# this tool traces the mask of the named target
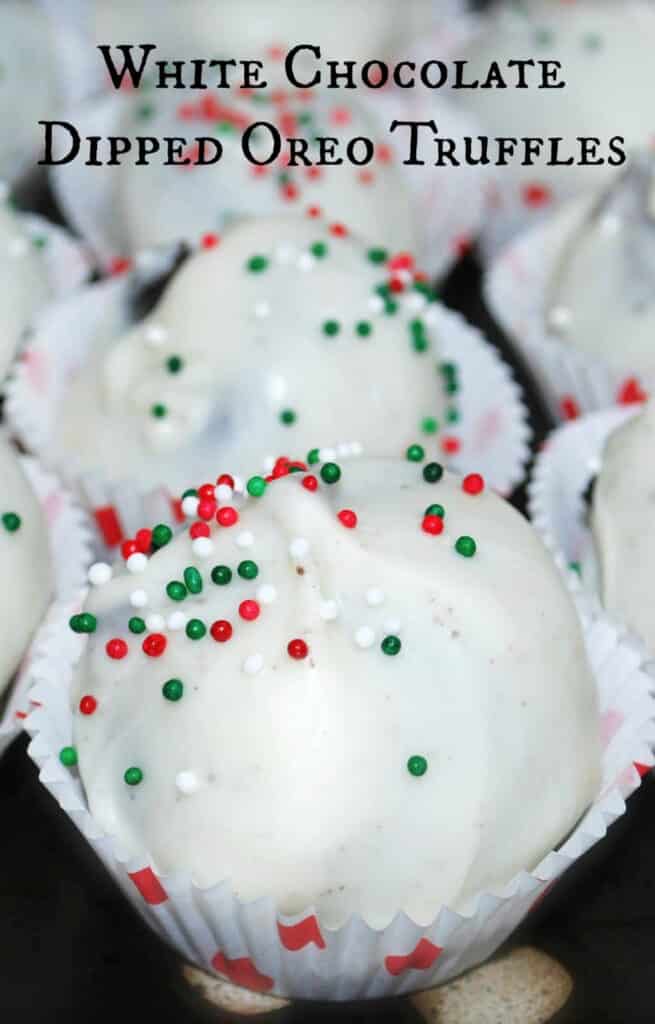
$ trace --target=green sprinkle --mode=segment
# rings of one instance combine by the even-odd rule
[[[360,321],[356,324],[355,328],[357,335],[361,337],[368,337],[372,334],[373,328],[372,324],[368,321]]]
[[[420,428],[423,433],[430,434],[435,434],[439,428],[438,420],[434,417],[428,416],[421,421]]]
[[[260,476],[253,476],[248,481],[246,486],[248,494],[254,497],[259,497],[263,495],[267,486],[265,479]]]
[[[151,413],[153,417],[158,419],[165,418],[168,412],[166,405],[162,403],[154,403],[151,408]]]
[[[454,407],[450,407],[446,413],[446,418],[448,423],[454,423],[459,422],[460,416],[459,410]]]
[[[124,774],[124,780],[127,785],[131,786],[135,786],[141,783],[143,779],[143,771],[139,768],[134,766],[127,769]]]
[[[232,579],[232,571],[227,565],[216,565],[211,572],[211,578],[213,583],[220,586],[226,585],[230,583]]]
[[[182,698],[184,687],[182,681],[176,678],[173,678],[166,681],[162,687],[162,693],[165,699],[174,702],[178,701]]]
[[[78,757],[76,749],[71,746],[66,746],[61,749],[59,753],[59,759],[62,765],[66,767],[74,767],[78,762]]]
[[[177,355],[171,355],[166,362],[166,369],[172,374],[177,374],[183,369],[184,363],[182,358]]]
[[[167,545],[170,541],[172,539],[173,533],[170,527],[164,524],[158,524],[153,529],[151,538],[152,546],[157,549],[161,548]]]
[[[320,476],[326,484],[334,484],[341,478],[341,469],[337,464],[329,462],[323,465],[320,470]]]
[[[13,512],[7,512],[2,515],[2,522],[4,527],[9,533],[13,533],[19,530],[21,526],[21,519],[19,515]]]
[[[407,762],[407,769],[412,776],[417,777],[423,776],[427,771],[428,767],[428,763],[426,758],[420,755],[412,755]]]
[[[386,635],[381,643],[381,648],[383,653],[390,656],[395,656],[401,651],[401,641],[396,635]]]
[[[97,625],[97,621],[96,617],[89,613],[82,613],[73,616],[69,621],[70,628],[75,632],[81,634],[89,634],[95,632]]]
[[[198,570],[194,567],[186,567],[183,574],[184,582],[188,591],[193,594],[198,594],[202,592],[203,586],[202,576]]]
[[[196,640],[202,639],[206,634],[207,630],[205,625],[200,619],[190,619],[186,626],[186,634],[189,639]]]
[[[268,266],[269,261],[264,255],[254,255],[247,261],[247,268],[250,272],[257,273],[264,271]]]
[[[582,569],[580,561],[570,561],[569,564],[569,569],[576,573],[577,575],[582,576]]]
[[[152,117],[154,112],[154,108],[152,104],[142,104],[136,112],[137,118],[142,120],[146,120]]]
[[[468,558],[472,557],[476,554],[477,546],[475,540],[469,536],[463,535],[458,538],[455,543],[455,550],[461,555]]]
[[[376,264],[381,264],[386,262],[388,258],[388,251],[381,247],[375,247],[368,250],[367,257],[370,262]]]
[[[240,562],[237,568],[238,575],[242,578],[248,580],[254,580],[258,575],[259,570],[257,564],[251,560],[245,560]]]
[[[317,241],[311,245],[310,250],[313,256],[318,259],[324,259],[328,252],[328,247],[326,243],[321,241]]]
[[[307,464],[312,465],[318,463],[320,457],[318,448],[313,448],[308,452],[307,457]]]
[[[420,445],[416,444],[411,444],[406,451],[406,459],[413,462],[419,462],[423,461],[425,454],[424,448]]]
[[[439,463],[431,462],[426,465],[423,470],[423,477],[426,482],[431,483],[436,483],[440,481],[444,472],[443,468]]]
[[[44,236],[36,236],[32,238],[32,245],[37,249],[43,249],[47,244],[48,239]]]
[[[398,303],[393,299],[389,298],[385,300],[385,305],[384,310],[387,315],[392,315],[396,313],[398,309]]]
[[[180,581],[170,581],[166,587],[166,593],[171,600],[178,602],[184,600],[187,595],[187,589],[184,583]]]
[[[184,491],[181,497],[183,501],[186,497],[197,497],[198,493],[197,489],[191,488]]]
[[[145,621],[141,618],[136,616],[129,619],[128,626],[129,630],[134,634],[140,634],[144,633],[146,629],[146,625]]]
[[[443,519],[445,515],[445,510],[443,506],[437,503],[435,503],[428,506],[425,511],[424,516],[437,516]]]
[[[297,414],[291,409],[283,409],[279,415],[279,419],[281,423],[287,426],[293,425],[297,418]]]
[[[340,329],[340,325],[338,321],[332,319],[324,322],[322,328],[323,334],[329,337],[334,337],[339,333]]]

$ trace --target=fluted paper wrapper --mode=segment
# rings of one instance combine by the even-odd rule
[[[67,601],[85,585],[87,572],[92,556],[92,535],[87,517],[56,477],[44,471],[33,457],[22,457],[21,464],[41,505],[48,528],[54,580],[54,597],[56,601]],[[30,708],[27,692],[33,679],[33,673],[40,656],[39,638],[42,634],[38,633],[25,654],[0,719],[0,755],[17,734]]]
[[[640,657],[606,618],[585,623],[586,644],[598,687],[602,728],[602,784],[598,797],[560,849],[549,852],[535,868],[518,873],[502,891],[481,893],[469,914],[436,907],[432,923],[425,927],[413,922],[401,909],[385,929],[375,930],[356,915],[335,931],[326,929],[312,905],[293,917],[281,915],[266,894],[252,902],[239,902],[226,883],[199,890],[186,875],[159,876],[146,855],[128,860],[92,816],[76,769],[64,769],[57,756],[62,747],[72,744],[73,722],[69,692],[73,666],[85,641],[67,628],[68,616],[79,608],[80,601],[60,606],[40,632],[39,649],[45,653],[32,674],[35,685],[30,697],[35,706],[25,725],[32,738],[29,753],[40,769],[41,781],[91,845],[122,890],[154,930],[179,952],[183,959],[210,973],[214,972],[243,987],[288,998],[347,1000],[398,995],[436,986],[490,957],[563,872],[606,834],[608,826],[625,812],[625,799],[639,786],[640,776],[653,762],[651,746],[655,740],[655,705],[650,680],[641,669]]]
[[[75,464],[75,453],[58,451],[54,442],[56,423],[69,392],[69,381],[90,357],[99,339],[124,330],[129,322],[128,301],[133,280],[129,273],[89,287],[67,300],[52,306],[29,342],[9,382],[5,409],[12,429],[26,449],[33,452],[63,475],[95,517],[101,543],[111,548],[148,522],[177,522],[178,507],[164,485],[145,492],[139,480],[106,481],[99,472],[89,472]],[[457,397],[461,420],[443,433],[456,436],[460,443],[459,453],[447,457],[448,464],[458,472],[479,471],[498,492],[506,494],[522,481],[529,456],[530,427],[520,391],[511,371],[477,329],[471,326],[459,315],[439,306],[438,320],[432,329],[440,347],[440,356],[459,365],[460,388]]]
[[[547,326],[548,285],[560,254],[567,240],[586,216],[591,200],[574,202],[545,223],[524,234],[504,248],[487,273],[484,282],[484,296],[491,313],[529,364],[548,401],[553,415],[560,421],[611,407],[617,403],[632,404],[645,398],[643,387],[655,388],[655,379],[637,379],[628,366],[618,369],[609,365],[599,356],[576,350],[573,337],[570,341],[559,339]]]

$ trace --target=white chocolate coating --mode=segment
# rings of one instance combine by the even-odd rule
[[[628,0],[619,5],[605,0],[531,0],[518,6],[505,0],[490,9],[482,30],[472,45],[459,55],[471,61],[468,77],[486,73],[490,63],[497,60],[502,68],[512,59],[558,60],[562,63],[561,79],[567,83],[564,89],[475,89],[454,93],[461,104],[479,118],[485,133],[492,136],[563,137],[562,154],[577,152],[576,136],[597,137],[603,141],[597,155],[608,158],[607,139],[622,135],[628,152],[648,145],[655,127],[650,104],[651,77],[649,56],[655,44],[655,11],[650,3]],[[566,199],[607,183],[617,174],[616,166],[549,166],[539,160],[531,167],[514,164],[494,171],[497,190],[490,212],[493,233],[501,240]]]
[[[652,340],[655,327],[655,226],[653,196],[653,176],[648,158],[643,156],[610,188],[597,194],[596,199],[579,203],[579,214],[554,263],[548,295],[546,315],[549,329],[576,348],[590,355],[600,357],[609,367],[651,377],[655,370],[655,347]]]
[[[178,490],[214,471],[217,460],[240,470],[264,466],[265,459],[281,453],[304,452],[317,445],[347,445],[339,452],[400,455],[420,435],[421,421],[430,416],[443,423],[444,403],[438,369],[438,339],[430,326],[430,302],[411,284],[411,272],[395,313],[388,315],[375,287],[390,280],[387,266],[369,261],[366,248],[350,238],[337,238],[319,221],[308,218],[268,219],[239,222],[216,248],[193,255],[170,282],[153,313],[121,337],[99,345],[96,356],[71,383],[70,396],[60,419],[58,445],[77,459],[81,468],[98,469],[111,480],[136,477],[145,488],[165,483]],[[426,347],[422,352],[414,349],[411,325],[418,318],[424,323]],[[257,273],[247,269],[252,256],[263,256],[269,264]],[[184,363],[179,372],[169,373],[168,360],[177,355]],[[310,248],[318,242],[326,246],[324,255],[314,257]],[[371,328],[367,337],[357,333],[362,321]],[[327,334],[325,325],[335,321],[338,333]]]
[[[326,217],[346,223],[354,233],[369,241],[399,249],[416,249],[423,236],[419,214],[385,128],[351,93],[301,92],[287,87],[258,92],[250,100],[237,90],[200,92],[141,89],[93,102],[78,110],[76,122],[82,135],[102,133],[135,139],[140,136],[218,139],[224,150],[218,163],[198,165],[198,149],[192,141],[180,151],[192,164],[171,166],[164,163],[162,155],[150,157],[147,167],[135,165],[136,156],[117,166],[64,165],[53,170],[56,191],[73,222],[104,256],[129,254],[151,246],[186,240],[195,245],[206,232],[220,232],[242,216],[303,214],[309,206],[319,206]],[[249,125],[262,121],[274,124],[282,139],[292,137],[310,140],[307,156],[314,166],[286,166],[291,152],[285,144],[276,162],[258,168],[246,159],[240,139]],[[376,150],[372,163],[358,168],[346,159],[346,141],[359,136],[372,139]],[[312,136],[337,138],[341,142],[324,159],[343,161],[340,165],[318,167],[319,149]],[[251,147],[258,160],[269,158],[274,137],[263,127]],[[287,98],[283,104],[272,100],[283,92]],[[361,160],[363,152],[361,143],[354,153]],[[215,156],[213,146],[207,147],[208,158]],[[441,240],[430,239],[432,247]]]
[[[42,128],[36,123],[41,119],[55,118],[61,115],[60,93],[57,84],[56,59],[51,28],[47,19],[36,4],[3,0],[0,10],[0,179],[13,176],[37,150],[41,139]],[[30,73],[30,69],[38,69],[38,73]]]
[[[49,290],[43,264],[25,228],[5,203],[0,202],[0,308],[2,312],[0,319],[0,384],[3,379],[13,359],[23,333],[28,326],[30,317],[47,298]]]
[[[74,740],[91,811],[128,854],[148,853],[163,874],[185,868],[202,887],[228,879],[241,899],[272,895],[283,914],[316,907],[325,926],[338,926],[354,911],[375,927],[386,926],[399,908],[426,925],[442,904],[465,910],[480,890],[501,887],[520,869],[531,868],[567,835],[594,796],[599,780],[599,727],[595,690],[575,610],[556,569],[530,525],[493,493],[465,494],[459,479],[446,473],[437,484],[424,481],[421,463],[363,459],[344,465],[341,480],[310,493],[295,474],[269,484],[265,494],[241,504],[236,526],[212,526],[211,549],[200,555],[186,531],[142,564],[137,575],[117,568],[110,583],[93,588],[85,608],[98,618],[78,667],[72,701],[91,695],[98,702],[94,714],[75,713]],[[168,640],[162,657],[148,657],[126,622],[139,614]],[[172,601],[164,588],[193,566],[203,575],[203,592]],[[434,537],[420,528],[425,508],[436,501],[445,508],[445,531]],[[125,638],[130,650],[122,660],[109,659],[104,647],[111,638]],[[208,627],[218,619],[232,623],[232,639],[217,643]],[[459,535],[475,537],[478,553],[466,558],[453,548]],[[165,700],[161,686],[172,677],[183,681],[182,699]],[[235,571],[229,585],[214,584],[210,570],[220,563]],[[197,617],[209,629],[203,639],[189,639],[184,623]],[[298,637],[309,645],[307,658],[290,658],[286,645]],[[237,609],[249,598],[260,603],[259,617],[246,621]],[[257,579],[242,579],[236,567],[246,557],[259,568]],[[380,644],[389,633],[402,639],[399,653],[386,655]],[[409,757],[427,758],[427,771],[418,777],[407,770]],[[355,529],[346,529],[336,515],[345,507],[359,516]],[[123,773],[131,766],[143,771],[141,784],[127,786]]]
[[[650,524],[655,504],[655,485],[653,467],[653,452],[655,448],[655,405],[649,401],[642,413],[629,420],[612,433],[606,445],[601,469],[594,486],[591,517],[597,575],[603,603],[608,612],[625,623],[643,639],[651,653],[655,653],[655,611],[652,598],[652,583],[655,570],[655,538]]]
[[[0,478],[2,485],[0,500],[0,517],[11,513],[20,517],[20,527],[15,530],[8,529],[3,519],[0,519],[0,571],[5,582],[1,615],[2,631],[2,643],[0,647],[0,694],[5,689],[15,672],[33,634],[45,612],[52,594],[52,577],[47,525],[41,508],[18,462],[15,452],[4,435],[0,433]]]

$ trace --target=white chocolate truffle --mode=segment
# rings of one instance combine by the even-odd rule
[[[0,319],[0,384],[5,376],[32,315],[48,296],[49,289],[42,261],[23,225],[6,203],[0,202],[0,308],[2,312]]]
[[[560,76],[567,86],[560,89],[470,89],[455,94],[460,102],[480,119],[485,134],[494,136],[564,138],[561,149],[564,160],[577,151],[577,137],[596,137],[602,141],[596,152],[590,150],[591,159],[604,158],[604,165],[547,166],[542,158],[530,166],[521,166],[519,161],[497,170],[487,232],[499,242],[561,201],[607,183],[617,174],[617,167],[608,163],[608,140],[617,135],[623,137],[628,152],[649,144],[655,127],[650,104],[651,83],[650,56],[655,45],[655,11],[650,3],[628,0],[619,5],[603,0],[534,0],[518,5],[508,0],[502,0],[490,9],[474,42],[459,55],[470,61],[467,80],[486,75],[491,62],[498,61],[502,69],[511,59],[558,60],[562,66]]]
[[[383,249],[370,250],[311,217],[244,221],[233,227],[216,247],[194,254],[171,281],[152,313],[125,335],[99,347],[95,357],[71,383],[70,395],[59,422],[58,448],[73,454],[83,468],[94,469],[113,479],[136,477],[145,488],[164,483],[180,491],[190,479],[210,476],[217,462],[239,469],[264,468],[265,460],[281,452],[304,452],[320,443],[335,446],[339,454],[357,453],[401,455],[417,436],[426,417],[443,424],[444,400],[439,374],[438,339],[429,324],[430,292],[414,276],[412,260],[406,254],[387,262]],[[402,290],[387,292],[390,281]]]
[[[272,895],[281,913],[294,914],[313,904],[325,925],[335,928],[356,912],[374,927],[386,926],[400,908],[423,925],[433,920],[441,904],[465,911],[480,890],[502,888],[520,869],[531,869],[567,836],[594,797],[599,783],[599,726],[595,687],[574,606],[554,565],[530,525],[475,477],[465,483],[432,464],[363,458],[339,468],[329,463],[312,467],[318,487],[308,490],[302,471],[269,483],[263,495],[245,499],[232,526],[211,525],[212,560],[197,559],[186,531],[152,554],[138,582],[148,592],[148,609],[167,617],[178,609],[187,617],[185,630],[152,635],[131,619],[133,577],[117,570],[109,584],[92,590],[85,610],[96,622],[76,671],[74,737],[91,812],[129,855],[149,854],[160,873],[188,870],[201,887],[228,880],[242,900]],[[254,541],[245,560],[234,539],[239,529],[251,530]]]
[[[655,372],[655,347],[652,342],[655,329],[655,188],[654,162],[651,157],[642,154],[624,173],[619,180],[592,201],[580,205],[580,213],[555,262],[549,286],[546,315],[549,329],[578,350],[599,358],[613,369],[652,377]]]
[[[178,167],[163,163],[163,155],[149,157],[148,168],[135,164],[135,156],[116,166],[75,166],[73,174],[67,165],[52,169],[55,190],[72,221],[106,259],[137,252],[144,248],[186,240],[195,246],[206,232],[221,232],[241,216],[302,214],[311,206],[319,207],[328,219],[344,221],[361,239],[414,252],[423,238],[419,214],[387,133],[352,94],[337,92],[301,92],[287,87],[256,92],[250,99],[237,90],[196,92],[135,90],[81,107],[76,122],[82,135],[97,133],[100,120],[103,133],[128,137],[135,148],[138,136],[181,137],[190,140],[177,157]],[[244,155],[241,140],[249,126],[258,122],[274,124],[280,138],[294,137],[308,140],[307,167],[299,156],[295,167],[287,165],[291,152],[285,143],[272,164],[257,166]],[[369,138],[374,142],[374,157],[367,166],[355,166],[346,158],[347,141],[360,137]],[[278,138],[264,126],[251,135],[250,149],[255,160],[268,160]],[[339,139],[339,145],[328,145],[323,159],[343,162],[339,165],[318,166],[321,152],[313,136]],[[207,136],[223,148],[220,161],[205,165],[198,161],[215,159],[216,149],[211,143],[202,150],[193,140]],[[360,142],[353,153],[358,160],[365,153]]]
[[[0,647],[0,693],[6,688],[16,670],[34,632],[44,615],[52,594],[52,575],[47,526],[40,506],[19,464],[15,452],[4,435],[0,433],[0,478],[2,485],[0,500],[0,570],[4,584],[1,617],[2,627],[2,643]]]
[[[39,148],[42,130],[37,121],[61,116],[61,98],[57,83],[56,53],[54,48],[53,31],[46,17],[36,4],[3,0],[0,12],[0,179],[14,176]]]
[[[655,653],[655,609],[652,598],[653,576],[655,572],[655,539],[651,525],[655,502],[655,473],[653,462],[655,447],[655,404],[649,402],[642,412],[614,431],[607,442],[603,456],[602,467],[594,485],[590,520],[594,542],[595,572],[603,603],[608,612],[627,625],[643,639],[651,653]],[[587,576],[587,565],[583,573]]]

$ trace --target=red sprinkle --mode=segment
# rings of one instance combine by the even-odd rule
[[[446,454],[457,454],[462,446],[459,438],[452,436],[444,436],[441,441],[441,449]]]
[[[198,495],[199,499],[204,500],[215,500],[215,485],[210,483],[205,483],[198,488]]]
[[[213,638],[216,642],[226,642],[232,637],[233,629],[231,623],[226,620],[216,620],[210,628],[210,632]]]
[[[237,522],[239,517],[236,509],[231,506],[225,506],[220,508],[216,514],[216,520],[221,526],[226,527],[232,526]]]
[[[484,489],[485,484],[483,478],[480,474],[472,473],[463,478],[462,485],[462,490],[469,495],[479,495]]]
[[[244,619],[248,621],[253,621],[260,615],[260,606],[256,601],[249,599],[241,602],[239,606],[239,615]]]
[[[198,504],[197,513],[200,518],[207,521],[213,518],[217,509],[217,504],[216,500],[212,498],[211,500],[207,499],[201,499]]]
[[[143,641],[142,648],[145,654],[151,657],[160,657],[164,652],[167,645],[167,640],[166,636],[160,633],[154,633],[147,636]]]
[[[344,237],[348,235],[348,230],[345,225],[339,222],[335,222],[329,226],[329,230],[332,235],[336,237]]]
[[[626,405],[644,402],[648,399],[648,394],[642,387],[639,381],[636,377],[631,377],[626,379],[622,385],[617,398],[618,403]]]
[[[105,649],[108,656],[113,659],[119,660],[125,657],[128,652],[128,645],[122,638],[113,638],[107,642]]]
[[[152,539],[152,530],[144,528],[137,531],[135,538],[136,547],[139,552],[147,555],[150,551]]]
[[[123,542],[121,546],[121,552],[124,559],[127,560],[132,554],[137,553],[138,549],[137,543],[134,539],[130,539]]]
[[[196,539],[200,537],[210,537],[210,527],[204,522],[195,522],[189,529],[189,534],[192,539]]]
[[[90,695],[85,695],[80,699],[79,708],[80,712],[85,715],[92,715],[95,711],[97,707],[97,699]]]
[[[441,534],[443,532],[444,526],[443,520],[440,516],[432,515],[423,517],[422,526],[423,531],[434,536]]]
[[[576,420],[580,415],[580,407],[574,396],[566,395],[561,398],[559,405],[561,414],[565,420]]]
[[[356,513],[350,509],[345,509],[338,512],[337,517],[344,527],[351,529],[356,528],[358,520]]]
[[[302,486],[308,490],[312,492],[316,491],[318,487],[318,481],[316,477],[311,474],[307,474],[302,480]]]
[[[216,247],[219,243],[220,239],[218,235],[214,233],[207,233],[202,236],[200,244],[203,249],[208,250]]]
[[[410,253],[402,252],[391,257],[388,264],[390,270],[414,270],[414,258]]]
[[[229,474],[221,474],[217,480],[217,486],[226,485],[234,489],[234,478]]]
[[[320,217],[322,214],[321,207],[314,205],[307,208],[307,216],[314,219]]]
[[[301,660],[307,657],[309,650],[307,643],[302,639],[297,638],[290,640],[287,646],[287,650],[290,657],[297,660]]]

